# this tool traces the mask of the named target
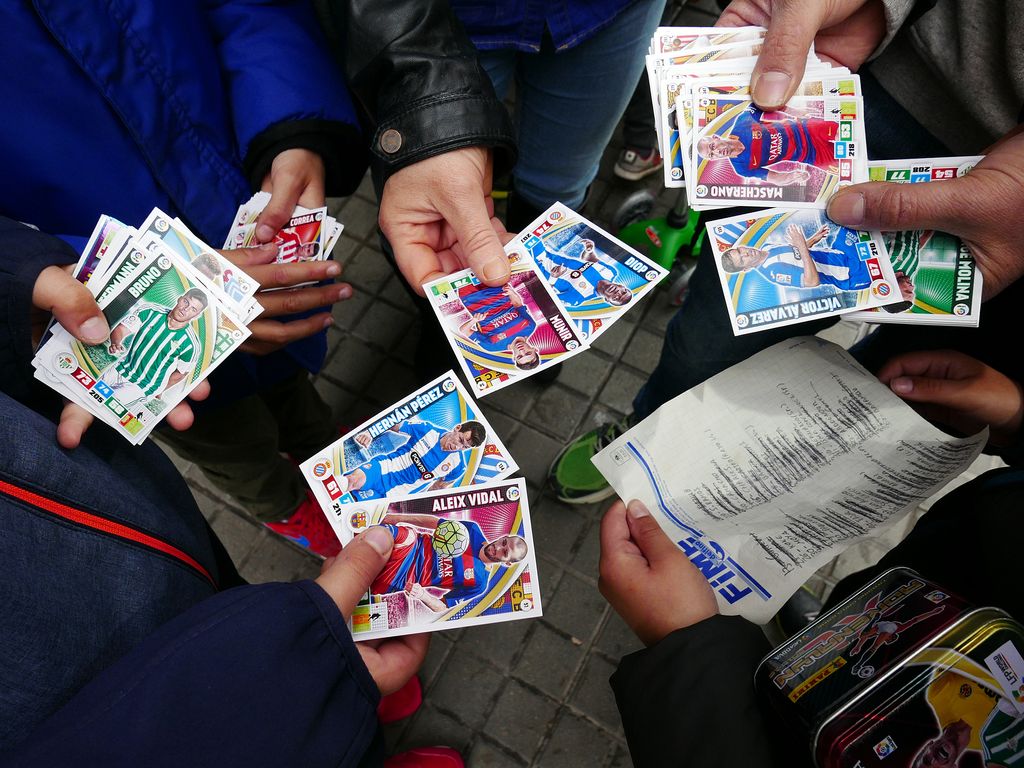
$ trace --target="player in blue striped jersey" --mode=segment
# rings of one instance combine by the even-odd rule
[[[171,308],[158,305],[141,305],[112,329],[107,350],[120,359],[105,371],[101,379],[118,393],[118,399],[127,407],[138,401],[158,397],[165,390],[173,387],[186,378],[197,362],[201,345],[191,327],[192,321],[208,307],[208,298],[202,290],[193,288],[182,294]]]
[[[384,498],[400,487],[431,480],[430,490],[450,487],[464,474],[466,467],[463,451],[482,445],[487,431],[479,421],[467,421],[447,431],[426,422],[407,420],[390,429],[408,437],[404,444],[388,453],[375,456],[343,477],[345,490],[359,501]],[[366,448],[373,441],[368,431],[355,436],[356,442]]]
[[[599,295],[612,306],[623,306],[631,301],[633,294],[627,286],[614,280],[618,277],[617,268],[603,260],[597,251],[594,242],[589,239],[581,239],[578,251],[572,254],[549,252],[542,253],[536,258],[536,262],[563,304],[572,308]]]

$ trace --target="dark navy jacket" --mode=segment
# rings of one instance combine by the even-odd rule
[[[532,0],[480,2],[480,0],[451,0],[450,4],[476,46],[481,50],[502,49],[514,49],[529,52],[539,51],[545,33],[549,34],[554,47],[560,50],[574,47],[605,27],[623,10],[636,0]]]
[[[198,766],[202,765],[301,766],[379,764],[376,711],[379,695],[332,600],[314,582],[233,586],[241,582],[175,469],[155,445],[132,446],[110,430],[95,424],[76,451],[65,451],[56,445],[54,418],[61,401],[32,379],[29,327],[31,289],[43,265],[68,261],[66,244],[0,217],[0,307],[0,420],[5,438],[0,441],[0,659],[0,766]]]

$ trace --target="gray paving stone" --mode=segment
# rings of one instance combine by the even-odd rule
[[[602,355],[594,351],[590,350],[571,359],[562,364],[562,370],[557,382],[592,398],[600,390],[612,366],[611,362]]]
[[[466,628],[455,647],[457,652],[469,652],[486,662],[505,672],[511,669],[521,653],[525,640],[532,631],[537,621],[533,619],[524,619]],[[542,601],[544,593],[543,581],[541,587]]]
[[[596,519],[591,522],[589,527],[581,538],[570,563],[577,571],[594,579],[598,578],[598,571],[600,555],[600,521]]]
[[[210,524],[216,534],[224,545],[236,568],[242,564],[248,554],[252,551],[263,532],[252,523],[229,510],[224,510],[215,516]]]
[[[517,418],[523,418],[531,406],[539,390],[532,387],[523,387],[528,381],[510,386],[487,395],[481,401],[492,407],[500,410],[510,416]],[[470,386],[470,391],[475,393],[474,387]]]
[[[548,470],[553,459],[563,447],[563,442],[541,434],[531,427],[523,426],[513,440],[510,449],[521,469],[521,475],[541,486],[545,484]]]
[[[583,671],[579,682],[570,699],[570,704],[609,729],[616,735],[622,735],[621,721],[608,680],[615,668],[613,664],[598,656],[591,655]]]
[[[394,752],[405,751],[414,747],[443,745],[464,752],[474,732],[457,720],[433,706],[433,702],[425,701],[424,705],[413,717],[412,721],[402,735]]]
[[[549,600],[544,611],[545,620],[563,632],[585,642],[589,640],[595,631],[607,604],[598,592],[596,585],[596,572],[593,576],[593,582],[585,581],[568,571],[562,578],[553,599]]]
[[[586,720],[567,712],[563,712],[547,744],[535,764],[547,768],[578,766],[602,766],[619,745],[599,728]]]
[[[501,672],[472,654],[461,650],[461,645],[456,643],[430,691],[430,699],[434,704],[474,730],[479,730],[483,725],[505,682]]]
[[[437,673],[444,665],[454,645],[454,639],[448,637],[449,633],[436,632],[431,634],[427,655],[418,673],[425,694],[429,694]]]
[[[412,322],[412,318],[407,312],[400,310],[385,302],[379,301],[373,301],[356,327],[356,335],[385,350],[390,350],[407,331]]]
[[[378,210],[377,205],[359,197],[350,197],[336,216],[345,226],[345,231],[357,239],[365,240],[375,233],[377,225],[377,216]]]
[[[389,357],[378,370],[365,390],[380,404],[381,408],[387,407],[405,397],[420,385],[412,368]]]
[[[578,425],[588,411],[588,400],[576,393],[557,384],[552,384],[542,391],[532,405],[527,414],[527,422],[539,430],[563,441],[567,440],[575,434]]]
[[[400,273],[395,272],[385,285],[378,295],[383,299],[398,307],[406,310],[412,313],[418,313],[418,310],[407,290],[405,286],[405,281]]]
[[[627,319],[621,319],[616,322],[593,343],[592,347],[616,358],[621,353],[636,327],[634,323]]]
[[[518,768],[527,764],[520,758],[514,757],[500,747],[480,738],[475,744],[466,759],[466,765],[470,768]]]
[[[344,231],[340,239],[339,239],[331,253],[331,258],[340,264],[344,267],[350,263],[356,252],[360,249],[361,245],[360,241],[349,236]],[[340,278],[342,281],[349,282],[344,269]]]
[[[565,573],[562,561],[547,556],[542,551],[538,561],[538,566],[544,614],[547,614],[549,609],[548,603],[557,592],[557,588]]]
[[[664,340],[661,334],[656,334],[642,328],[637,330],[628,343],[622,357],[623,361],[643,371],[652,371],[658,361]]]
[[[624,747],[620,747],[613,756],[607,767],[608,768],[633,768],[633,763],[629,754],[628,748]]]
[[[360,289],[372,295],[376,294],[393,274],[393,269],[383,254],[378,250],[364,244],[349,262],[343,273],[346,281]]]
[[[243,577],[252,583],[259,583],[281,581],[290,581],[309,577],[310,563],[310,556],[304,554],[267,530],[265,536],[260,539],[242,564],[240,571]]]
[[[555,699],[561,699],[575,675],[577,668],[585,655],[585,650],[579,640],[574,641],[541,622],[535,629],[529,639],[522,655],[514,667],[513,675],[539,689]]]
[[[576,547],[578,538],[588,523],[588,519],[583,517],[571,507],[550,498],[544,498],[539,504],[531,509],[531,520],[533,528],[533,536],[538,550],[563,562],[569,562]]]
[[[324,401],[331,409],[335,423],[340,423],[345,420],[348,413],[358,397],[351,390],[341,387],[324,377],[318,377],[314,383],[314,386]]]
[[[376,193],[374,187],[371,173],[367,172],[364,176],[357,189],[355,195],[376,204]]]
[[[647,306],[641,322],[642,327],[663,337],[668,324],[678,311],[678,307],[672,305],[668,299],[668,289],[673,276],[669,276],[666,280],[667,285],[660,287],[646,299]]]
[[[363,391],[382,361],[380,353],[364,341],[353,336],[347,336],[339,342],[322,370],[321,376],[354,391]]]
[[[351,330],[365,313],[373,300],[373,295],[359,286],[354,286],[352,298],[338,302],[332,307],[333,328],[341,332],[343,336],[347,336]]]
[[[646,382],[646,377],[642,377],[622,368],[616,368],[600,394],[600,402],[623,414],[632,411],[632,401],[642,385]]]
[[[509,447],[511,439],[519,428],[520,422],[487,405],[486,400],[479,403],[484,417],[492,427],[503,444],[511,451]]]
[[[617,662],[621,658],[629,653],[642,649],[643,645],[634,633],[614,611],[609,611],[606,621],[598,636],[595,646]]]
[[[555,702],[531,690],[514,680],[510,680],[501,695],[486,724],[486,731],[489,736],[528,760],[532,758],[545,734],[549,723],[558,708]]]

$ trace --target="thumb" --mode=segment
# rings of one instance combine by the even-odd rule
[[[678,549],[665,533],[643,503],[634,499],[627,504],[627,518],[630,535],[646,559],[653,565],[665,557],[678,554]]]
[[[334,600],[346,621],[359,601],[364,596],[374,579],[380,572],[392,550],[394,542],[390,532],[385,528],[374,525],[345,546],[335,562],[321,574],[316,581]]]
[[[274,187],[271,199],[257,218],[256,234],[256,240],[263,244],[272,240],[279,230],[288,223],[293,213],[302,190],[300,183],[289,178],[286,182],[279,182]]]
[[[828,203],[827,216],[837,223],[851,228],[893,231],[938,230],[957,234],[971,208],[970,202],[986,198],[975,190],[976,182],[968,175],[961,178],[918,184],[909,184],[885,182],[871,182],[850,186],[836,193]]]
[[[804,74],[808,54],[814,39],[823,21],[824,2],[801,2],[797,0],[784,0],[774,3],[761,50],[751,78],[751,92],[755,104],[762,109],[774,109],[783,106],[793,95]]]
[[[441,211],[462,248],[466,263],[485,284],[493,286],[503,285],[508,281],[510,274],[509,262],[498,236],[491,223],[484,196],[477,194],[470,197],[462,199],[456,204],[448,204],[447,210]]]
[[[70,333],[78,339],[89,344],[98,344],[108,338],[110,330],[107,322],[90,291],[81,283],[58,266],[49,266],[41,272],[34,285],[32,299],[34,306],[49,313]]]

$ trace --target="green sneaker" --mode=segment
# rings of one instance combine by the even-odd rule
[[[549,484],[559,500],[571,504],[585,504],[598,502],[614,495],[614,491],[591,461],[592,457],[628,429],[630,425],[627,418],[621,422],[605,424],[578,437],[563,449],[554,460],[549,470],[548,479]]]

